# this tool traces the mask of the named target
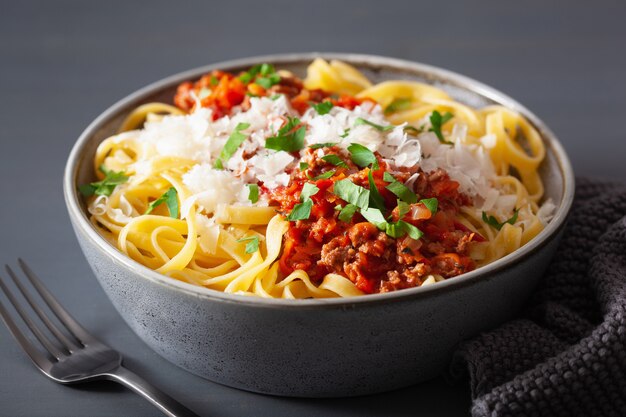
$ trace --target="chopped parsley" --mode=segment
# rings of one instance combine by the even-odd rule
[[[175,218],[175,219],[179,217],[179,204],[177,196],[177,192],[175,188],[171,187],[163,194],[160,197],[149,204],[148,208],[144,214],[149,214],[158,206],[165,203],[168,209],[170,217]]]
[[[434,110],[430,116],[430,122],[432,127],[428,130],[435,133],[440,142],[444,144],[453,145],[453,143],[445,139],[441,130],[444,124],[448,121],[453,118],[453,113],[447,112],[442,116],[438,111]]]
[[[287,220],[292,221],[301,220],[305,220],[309,218],[313,203],[311,199],[309,199],[301,203],[296,204],[293,208],[290,214],[288,215]]]
[[[320,188],[310,183],[305,183],[302,190],[300,195],[300,199],[301,203],[296,204],[287,218],[289,221],[304,220],[309,219],[313,203],[310,197],[318,193]]]
[[[322,157],[321,159],[336,166],[341,167],[347,168],[349,166],[337,155],[333,154],[329,154]]]
[[[358,117],[355,122],[353,126],[366,125],[370,126],[382,132],[385,132],[394,129],[395,127],[394,125],[390,125],[384,126],[376,124],[365,119]]]
[[[361,213],[366,220],[371,223],[375,225],[381,230],[385,230],[388,224],[383,215],[381,211],[377,208],[369,207],[370,208],[361,209]]]
[[[210,78],[210,85],[215,86],[217,86],[219,83],[219,79],[214,75],[213,74]]]
[[[236,152],[239,147],[248,137],[240,131],[247,129],[251,125],[248,123],[239,123],[236,127],[234,132],[230,135],[221,152],[220,155],[214,164],[214,168],[219,169],[224,169],[224,165],[232,156]]]
[[[369,206],[370,194],[370,190],[364,188],[355,184],[347,178],[339,181],[335,182],[333,189],[333,193],[343,200],[361,209],[367,209]]]
[[[311,105],[319,115],[324,115],[329,113],[330,111],[334,106],[332,102],[328,101],[322,101],[324,102],[316,103],[311,103]]]
[[[326,147],[330,147],[334,146],[338,144],[337,142],[326,142],[322,143],[318,143],[310,145],[309,144],[309,148],[314,149],[318,149]]]
[[[325,172],[315,177],[311,178],[311,177],[307,175],[308,178],[316,181],[322,179],[328,179],[332,177],[335,173],[334,169],[329,171]]]
[[[482,211],[482,217],[483,221],[493,227],[499,231],[506,223],[513,225],[517,220],[519,212],[519,209],[516,209],[512,217],[501,223],[495,217],[490,215],[488,216],[486,212]]]
[[[304,148],[304,140],[306,132],[306,127],[300,123],[299,119],[295,117],[288,117],[288,121],[284,126],[280,128],[276,136],[267,138],[265,145],[266,149],[271,149],[279,151],[294,152],[298,151]]]
[[[417,195],[402,183],[394,179],[395,180],[385,187],[387,189],[394,194],[401,200],[407,203],[412,204],[418,202]]]
[[[352,204],[348,204],[344,207],[342,209],[340,205],[340,212],[338,216],[338,220],[345,222],[350,222],[352,219],[358,208],[354,205]]]
[[[302,201],[304,201],[308,199],[319,192],[319,188],[313,184],[309,183],[305,183],[301,192],[300,199]]]
[[[413,135],[419,135],[421,132],[422,134],[422,129],[419,129],[409,125],[408,125],[403,128],[403,129],[405,133]]]
[[[309,164],[305,162],[300,162],[299,165],[299,169],[302,171],[304,171],[309,168]]]
[[[438,202],[437,198],[431,198],[427,199],[421,199],[419,202],[425,205],[428,210],[434,215],[437,211],[438,207]]]
[[[398,199],[397,202],[398,211],[398,215],[399,219],[402,219],[410,210],[410,206],[409,204]]]
[[[255,81],[255,83],[266,89],[268,89],[274,85],[280,83],[281,79],[280,75],[274,73],[264,77],[258,77]]]
[[[125,184],[128,181],[129,177],[125,175],[123,171],[117,172],[108,169],[102,164],[99,168],[100,171],[105,174],[105,178],[100,181],[84,184],[79,186],[79,191],[86,197],[94,195],[99,195],[110,196],[117,185]]]
[[[257,203],[259,198],[259,186],[256,184],[247,184],[247,186],[249,190],[248,198],[251,203]]]
[[[368,179],[370,190],[370,206],[374,207],[382,211],[386,210],[385,209],[385,203],[376,185],[372,174],[372,170],[369,170],[368,175]]]
[[[237,240],[237,242],[247,242],[245,248],[245,253],[251,254],[257,252],[259,248],[259,240],[258,236],[253,236],[249,237],[243,238]]]
[[[366,147],[360,144],[356,143],[351,143],[347,148],[350,153],[350,157],[353,162],[358,166],[362,168],[372,165],[373,169],[376,170],[379,168],[377,159],[374,153]]]
[[[346,128],[348,129],[345,129],[342,135],[340,135],[341,138],[345,138],[349,135],[350,131],[350,128]]]
[[[387,115],[403,110],[410,108],[412,99],[408,98],[398,98],[394,100],[384,109],[384,114]]]

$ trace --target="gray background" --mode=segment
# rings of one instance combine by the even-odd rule
[[[345,2],[320,0],[308,1],[187,2],[174,7],[174,1],[129,2],[125,1],[0,1],[0,216],[1,222],[0,261],[12,263],[19,256],[25,256],[63,302],[85,326],[125,355],[127,365],[203,415],[335,416],[467,415],[470,403],[466,380],[454,386],[440,379],[390,393],[353,399],[315,400],[278,398],[253,394],[224,387],[186,373],[157,356],[135,336],[121,320],[94,279],[72,234],[62,198],[61,177],[67,153],[82,129],[106,107],[135,89],[175,72],[226,59],[277,52],[315,51],[360,52],[410,59],[448,68],[492,85],[522,102],[551,126],[563,142],[578,175],[626,179],[626,23],[626,2],[612,1],[574,2],[527,1],[523,2],[490,1],[476,2],[432,1],[417,2],[377,1]],[[158,414],[148,403],[116,385],[104,383],[75,388],[57,385],[40,375],[10,337],[4,326],[0,328],[0,416],[149,416]]]

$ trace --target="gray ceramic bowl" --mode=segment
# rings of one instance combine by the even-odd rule
[[[568,158],[552,132],[534,115],[511,98],[483,84],[451,72],[417,63],[381,57],[349,54],[293,54],[258,57],[219,63],[172,76],[143,88],[110,107],[83,132],[70,154],[64,177],[64,194],[70,217],[80,245],[98,280],[119,312],[133,330],[154,350],[170,361],[198,375],[229,386],[257,392],[289,396],[322,397],[361,395],[395,389],[434,377],[444,370],[455,347],[459,342],[507,320],[519,310],[539,280],[555,250],[573,199],[574,179]],[[132,108],[149,101],[171,102],[177,84],[217,68],[238,72],[260,62],[269,62],[303,76],[307,65],[315,56],[346,61],[361,69],[371,80],[403,79],[418,80],[436,85],[461,102],[477,107],[498,103],[521,112],[542,133],[547,149],[547,158],[540,168],[547,194],[558,206],[555,218],[537,237],[519,250],[485,267],[431,286],[346,299],[312,300],[278,300],[238,296],[186,284],[159,274],[128,258],[107,242],[89,222],[76,185],[93,180],[92,161],[97,144],[114,132]]]

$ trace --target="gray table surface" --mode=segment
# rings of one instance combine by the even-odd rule
[[[578,175],[626,179],[626,24],[626,3],[617,1],[571,2],[532,1],[528,2],[485,1],[481,2],[316,1],[303,3],[294,1],[190,2],[176,6],[172,1],[131,2],[123,1],[0,1],[0,216],[1,222],[0,261],[11,263],[19,256],[27,258],[65,305],[89,329],[124,354],[128,366],[203,415],[238,416],[359,416],[468,415],[470,396],[466,381],[451,386],[442,378],[394,392],[353,399],[293,399],[264,396],[231,389],[193,376],[157,356],[132,333],[107,300],[80,252],[66,214],[61,187],[62,170],[70,148],[84,127],[110,104],[143,85],[182,70],[225,59],[277,52],[326,51],[372,53],[415,60],[454,70],[487,83],[517,98],[547,122],[562,140]],[[158,416],[154,408],[137,396],[114,384],[100,383],[73,388],[57,385],[41,376],[13,341],[4,327],[0,326],[0,416]]]

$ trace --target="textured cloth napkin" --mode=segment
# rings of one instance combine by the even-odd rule
[[[462,344],[454,357],[452,368],[454,374],[462,369],[469,373],[473,401],[472,416],[626,416],[626,185],[578,179],[575,200],[562,242],[543,280],[520,318]]]

